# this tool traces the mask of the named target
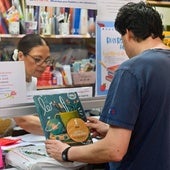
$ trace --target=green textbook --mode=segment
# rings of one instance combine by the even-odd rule
[[[85,113],[77,92],[69,92],[71,93],[66,93],[47,95],[36,95],[33,97],[35,104],[37,112],[39,116],[44,133],[46,138],[49,139],[56,139],[67,143],[71,145],[81,145],[88,144],[92,143],[92,138],[91,138],[89,129],[86,125],[85,122],[87,121]]]

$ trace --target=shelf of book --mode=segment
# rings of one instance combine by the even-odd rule
[[[93,84],[83,84],[85,85],[81,84],[83,85],[58,85],[44,86],[39,86],[38,85],[37,90],[42,90],[51,89],[55,89],[68,88],[82,87],[87,86],[85,87],[89,86],[90,87],[95,85]]]
[[[74,34],[66,35],[43,35],[42,33],[42,37],[49,39],[48,38],[52,39],[52,38],[56,39],[57,37],[57,39],[64,38],[93,38],[90,34],[82,35],[72,35]],[[26,35],[24,34],[0,34],[0,38],[21,38]]]

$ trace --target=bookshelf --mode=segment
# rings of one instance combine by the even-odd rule
[[[91,37],[90,34],[87,33],[86,35],[71,35],[73,34],[65,35],[44,35],[42,34],[43,37],[49,39],[53,39],[54,38],[58,39],[65,38],[82,38],[80,39],[85,38],[93,38],[95,37]],[[22,38],[25,34],[12,35],[13,34],[0,34],[0,38],[5,38],[3,39],[7,38],[14,39],[12,38],[17,39],[18,37],[18,39]]]
[[[52,58],[56,58],[58,60],[57,56],[59,50],[63,49],[63,51],[67,51],[68,48],[76,49],[77,48],[82,49],[86,49],[88,52],[88,56],[91,55],[95,56],[95,31],[95,19],[97,11],[93,8],[87,9],[80,8],[75,6],[66,7],[58,6],[52,5],[54,6],[48,6],[50,4],[46,4],[47,6],[42,6],[38,3],[30,5],[26,0],[22,1],[18,1],[18,6],[14,1],[10,0],[8,3],[8,6],[14,5],[19,14],[20,18],[19,20],[10,20],[13,15],[9,17],[7,11],[5,16],[8,24],[6,26],[2,33],[0,29],[0,61],[7,61],[13,51],[16,47],[19,41],[25,34],[34,33],[38,33],[46,39],[49,44],[51,48]],[[19,29],[19,33],[10,33],[9,29],[10,25],[10,22],[19,22],[20,27]],[[60,32],[62,24],[69,22],[69,34],[63,34]],[[78,23],[74,23],[77,17],[76,11],[79,11],[79,21]],[[83,11],[86,13],[85,18],[81,19],[82,15],[81,15]],[[75,33],[75,24],[79,27],[76,27],[79,31]],[[86,20],[86,23],[80,24],[80,22]],[[60,88],[59,86],[55,86],[55,88]],[[10,9],[9,7],[6,10],[6,11]],[[38,89],[42,89],[41,87]],[[62,4],[62,2],[59,3]],[[81,55],[80,58],[81,60]],[[46,87],[49,88],[51,87]]]

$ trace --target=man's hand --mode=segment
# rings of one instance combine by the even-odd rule
[[[63,161],[62,157],[62,153],[69,145],[58,140],[49,140],[51,139],[45,141],[46,150],[49,156],[59,161]]]
[[[86,124],[90,129],[91,132],[93,137],[97,137],[97,136],[102,138],[106,136],[107,132],[108,132],[109,126],[108,124],[104,123],[96,118],[90,117],[88,117],[87,120],[88,120]]]

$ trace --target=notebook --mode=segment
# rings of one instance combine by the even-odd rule
[[[83,145],[92,143],[92,137],[91,139],[89,128],[85,125],[86,119],[86,115],[78,95],[77,92],[69,92],[71,93],[66,93],[47,95],[36,95],[33,97],[35,104],[37,112],[39,116],[44,133],[46,138],[49,139],[56,139],[69,144],[70,145]]]

